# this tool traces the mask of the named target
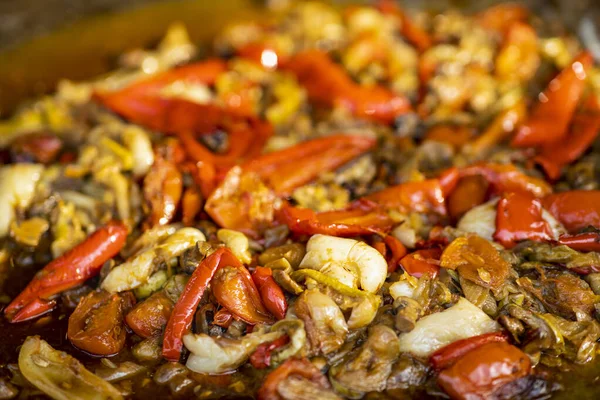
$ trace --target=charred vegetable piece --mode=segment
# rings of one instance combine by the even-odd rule
[[[135,301],[134,297],[131,293],[113,294],[103,291],[94,291],[83,298],[69,318],[67,337],[74,346],[94,355],[108,356],[116,354],[125,346],[126,332],[123,321],[125,315],[131,308]]]
[[[531,362],[528,356],[516,347],[504,342],[491,342],[478,347],[468,352],[457,360],[451,367],[441,372],[436,382],[449,394],[452,399],[471,399],[486,398],[503,385],[529,374],[531,369]]]
[[[96,231],[83,242],[62,256],[54,260],[41,270],[21,293],[4,309],[4,314],[14,323],[34,318],[40,315],[40,308],[36,307],[32,309],[28,307],[31,303],[37,304],[47,301],[49,297],[81,284],[90,278],[98,274],[104,263],[116,255],[124,246],[127,235],[127,228],[119,222],[111,222]]]
[[[139,303],[127,314],[125,319],[128,326],[139,336],[143,338],[149,338],[159,335],[163,330],[171,314],[174,304],[163,291],[155,293],[145,300]]]

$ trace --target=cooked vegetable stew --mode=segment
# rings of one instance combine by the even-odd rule
[[[540,18],[519,4],[504,3],[475,14],[410,12],[391,0],[380,0],[371,5],[336,9],[319,2],[273,2],[272,15],[265,21],[232,22],[215,38],[209,53],[201,55],[181,24],[174,24],[158,47],[122,54],[114,71],[89,82],[61,82],[54,94],[28,103],[0,126],[0,274],[3,339],[0,344],[0,398],[109,399],[135,398],[384,399],[520,399],[599,395],[597,388],[573,389],[595,382],[600,322],[600,72],[586,48],[572,35],[551,36]]]

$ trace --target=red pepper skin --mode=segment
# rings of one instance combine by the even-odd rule
[[[14,323],[23,322],[39,317],[53,311],[57,304],[56,300],[48,300],[37,298],[26,304],[21,310],[20,309],[10,322]]]
[[[325,389],[331,389],[329,381],[310,361],[305,358],[301,359],[289,358],[277,368],[268,374],[257,394],[258,400],[281,400],[282,398],[279,394],[277,388],[280,382],[293,375],[298,375],[315,383],[321,386]]]
[[[305,234],[309,235],[318,234],[323,234],[335,236],[348,237],[377,233],[386,232],[393,226],[393,222],[388,215],[375,204],[365,200],[359,200],[346,209],[337,211],[331,211],[316,213],[313,210],[290,206],[286,202],[279,211],[277,217],[280,222],[288,226],[291,231],[298,234]]]
[[[295,74],[298,80],[305,88],[311,101],[327,107],[343,106],[352,112],[355,116],[388,124],[392,123],[396,117],[405,113],[411,109],[409,101],[405,98],[397,95],[382,86],[366,87],[355,83],[342,67],[334,63],[327,54],[318,50],[309,50],[296,54],[286,65],[286,69]]]
[[[491,342],[475,348],[460,358],[450,367],[444,370],[439,374],[437,383],[452,399],[461,400],[487,399],[500,387],[510,382],[528,375],[531,370],[531,362],[528,356],[518,348],[505,342]]]
[[[401,34],[412,44],[416,47],[418,51],[422,53],[428,49],[433,45],[433,41],[429,34],[417,25],[412,22],[411,20],[395,1],[391,0],[379,0],[376,6],[383,14],[394,15],[399,19],[401,26]]]
[[[495,342],[508,342],[508,335],[504,332],[492,332],[456,341],[438,350],[431,355],[429,359],[430,363],[437,372],[450,367],[459,359],[469,352],[485,344]]]
[[[418,250],[405,256],[400,260],[400,264],[405,271],[410,275],[418,278],[428,273],[433,278],[437,276],[440,270],[440,266],[429,261],[432,260],[437,261],[441,258],[442,250],[439,248],[426,249]]]
[[[520,241],[526,240],[541,241],[548,241],[553,239],[552,231],[547,221],[542,218],[542,206],[541,201],[526,193],[506,193],[499,201],[497,207],[496,226],[496,230],[493,237],[506,248],[512,248]]]
[[[600,233],[596,232],[589,232],[572,235],[561,235],[558,240],[558,244],[565,245],[575,250],[582,252],[600,252]]]
[[[4,313],[10,322],[14,323],[37,317],[41,311],[43,313],[49,310],[50,305],[46,303],[46,308],[34,307],[26,307],[31,303],[38,304],[40,300],[47,300],[54,295],[76,286],[97,275],[104,263],[114,257],[121,250],[125,243],[127,235],[127,227],[120,222],[112,221],[92,234],[83,242],[47,265],[37,274],[23,291],[4,309]]]
[[[549,195],[542,199],[542,205],[547,210],[556,218],[560,221],[569,232],[575,233],[581,229],[591,226],[596,228],[600,228],[600,191],[596,190],[584,191],[586,190],[573,190]]]
[[[272,342],[260,344],[251,356],[249,360],[253,367],[257,369],[264,369],[269,367],[271,363],[271,353],[275,350],[284,346],[289,342],[289,338],[286,334]]]
[[[570,134],[563,139],[555,143],[550,144],[541,148],[540,152],[533,160],[542,166],[548,178],[555,180],[560,177],[562,168],[576,160],[593,144],[600,131],[600,108],[595,95],[590,97],[583,109],[576,114],[573,120]]]
[[[284,319],[287,311],[288,305],[283,291],[276,282],[272,276],[272,272],[270,268],[260,267],[256,267],[255,271],[252,275],[252,279],[259,291],[262,301],[269,312],[275,316],[279,320]]]
[[[556,77],[550,83],[547,88],[539,97],[546,100],[536,103],[527,120],[518,130],[510,145],[516,147],[526,147],[544,145],[557,142],[564,138],[568,131],[568,127],[584,90],[587,73],[593,65],[593,59],[591,54],[586,51],[578,55],[575,60]]]
[[[480,163],[466,167],[460,170],[460,176],[462,177],[479,175],[485,178],[490,185],[493,192],[497,194],[501,194],[505,192],[525,192],[530,193],[536,197],[542,197],[552,192],[552,187],[544,180],[526,175],[512,164]]]
[[[525,22],[529,16],[529,10],[523,5],[509,2],[493,6],[486,9],[477,15],[476,19],[480,26],[486,29],[497,32],[501,34],[505,34],[515,22]]]
[[[315,179],[321,174],[327,171],[332,171],[372,149],[376,143],[375,139],[365,137],[340,134],[306,141],[289,148],[279,151],[262,155],[255,158],[242,165],[242,169],[246,172],[252,172],[258,174],[278,195],[289,195],[293,189],[308,183]]]
[[[475,175],[476,176],[467,176],[460,179],[455,189],[448,198],[448,212],[453,221],[457,221],[468,211],[474,207],[484,203],[486,199],[489,184],[483,177]]]
[[[226,248],[220,248],[202,261],[199,266],[195,269],[184,290],[174,307],[166,327],[164,336],[162,353],[164,358],[170,361],[178,361],[183,345],[182,339],[185,333],[189,330],[194,314],[207,287],[219,266],[224,265],[231,266],[237,268],[244,268],[240,261]]]
[[[406,256],[407,250],[403,243],[395,237],[391,235],[387,235],[384,237],[384,241],[386,248],[390,250],[391,256],[387,257],[388,265],[388,273],[394,272],[397,268],[402,258]]]

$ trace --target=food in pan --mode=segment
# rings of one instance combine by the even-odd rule
[[[338,8],[307,1],[276,10],[266,21],[231,22],[202,53],[189,41],[184,27],[176,24],[154,50],[134,50],[120,57],[117,70],[89,82],[62,82],[54,94],[33,101],[0,125],[0,226],[3,335],[0,397],[76,399],[256,397],[265,400],[286,399],[549,398],[568,388],[568,371],[593,370],[598,352],[600,289],[600,74],[591,55],[574,36],[551,34],[540,18],[519,4],[504,3],[471,15],[448,9],[442,13],[408,12],[392,1],[382,0],[373,5]]]

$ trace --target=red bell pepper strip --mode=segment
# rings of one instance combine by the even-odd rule
[[[289,341],[289,337],[285,335],[273,341],[268,343],[264,343],[258,346],[256,350],[252,354],[249,360],[253,367],[257,369],[263,369],[268,368],[271,364],[271,356],[273,351],[278,349],[286,345]]]
[[[396,94],[381,86],[366,87],[355,83],[342,67],[334,63],[326,53],[316,50],[309,50],[296,54],[286,65],[286,69],[295,74],[298,80],[306,88],[310,100],[319,105],[329,107],[342,106],[346,108],[355,116],[387,124],[392,123],[396,117],[405,113],[411,109],[409,101],[405,98]]]
[[[125,243],[127,235],[127,227],[120,222],[112,221],[105,226],[97,230],[84,241],[63,255],[46,265],[32,280],[28,285],[4,310],[5,316],[13,323],[19,322],[34,318],[50,310],[54,304],[45,301],[56,294],[79,285],[98,274],[104,263],[114,257],[121,250]]]
[[[600,252],[600,233],[596,232],[588,232],[572,235],[561,235],[558,240],[559,244],[567,246],[575,250],[583,252]]]
[[[429,361],[435,370],[438,371],[451,367],[455,362],[469,352],[487,343],[500,342],[507,342],[509,338],[505,332],[493,332],[456,341],[437,350],[430,356]]]
[[[284,319],[287,311],[288,305],[283,291],[273,278],[271,269],[263,267],[256,267],[255,271],[252,275],[252,279],[259,291],[262,301],[269,312],[273,314],[278,320]]]
[[[542,197],[551,193],[552,188],[546,181],[525,174],[512,164],[479,163],[467,167],[460,170],[461,177],[478,175],[484,177],[490,185],[494,193],[499,194],[506,192],[526,192],[538,197]]]
[[[547,221],[542,218],[542,205],[540,200],[527,193],[505,193],[499,201],[497,206],[496,225],[496,230],[493,237],[506,248],[512,248],[520,241],[528,240],[537,241],[548,241],[553,239],[552,231]]]
[[[438,274],[440,269],[439,262],[442,252],[441,248],[431,248],[427,249],[418,250],[405,256],[400,260],[400,264],[405,271],[410,275],[419,278],[427,273],[434,279]]]
[[[454,167],[444,173],[438,179],[431,179],[419,182],[409,182],[387,188],[383,190],[364,197],[364,199],[375,202],[386,208],[395,208],[405,212],[413,211],[416,212],[432,212],[442,215],[446,215],[445,197],[454,189],[458,179],[458,172]]]
[[[570,232],[576,232],[581,229],[591,226],[600,229],[600,191],[596,190],[584,191],[586,190],[573,190],[549,195],[542,199],[542,205],[547,210]]]
[[[183,345],[182,339],[184,335],[189,329],[199,303],[208,285],[219,267],[226,266],[230,266],[236,268],[244,269],[243,265],[233,254],[229,249],[224,247],[217,250],[203,260],[193,273],[185,287],[183,292],[174,307],[166,327],[163,342],[163,357],[170,361],[178,361]]]
[[[393,222],[389,216],[374,203],[364,200],[360,200],[353,203],[347,208],[343,210],[322,212],[316,213],[309,209],[294,207],[286,203],[282,207],[277,214],[277,219],[288,227],[293,233],[310,235],[317,234],[322,234],[336,236],[347,237],[386,232],[393,226]]]
[[[569,125],[585,88],[585,82],[588,73],[593,64],[592,54],[586,51],[576,57],[576,59],[555,78],[549,84],[547,88],[540,96],[540,101],[536,103],[525,123],[519,128],[511,143],[515,147],[525,147],[546,145],[560,141],[567,135]]]
[[[495,390],[510,382],[528,375],[531,370],[531,362],[529,357],[522,351],[516,347],[505,342],[501,341],[487,343],[475,348],[461,357],[450,367],[442,371],[438,376],[437,383],[452,399],[461,400],[490,398]]]
[[[488,30],[494,31],[503,35],[517,22],[526,22],[529,16],[529,10],[523,5],[515,3],[504,3],[489,7],[475,17],[479,25]]]
[[[579,158],[594,142],[600,131],[600,108],[596,96],[590,96],[583,110],[577,113],[573,120],[569,135],[557,142],[542,147],[539,153],[533,160],[540,164],[550,179],[555,180],[559,178],[561,173],[562,167],[571,163]]]
[[[412,44],[416,47],[418,51],[422,53],[428,49],[433,45],[433,40],[427,32],[417,25],[412,22],[412,21],[403,10],[399,7],[398,3],[392,0],[378,0],[376,7],[384,14],[393,15],[399,19],[401,28],[401,34]]]
[[[257,173],[277,194],[288,195],[294,189],[310,182],[323,173],[334,170],[370,150],[376,143],[375,139],[360,136],[342,135],[335,135],[302,142],[292,147],[279,151],[262,155],[253,159],[242,165],[243,171]]]
[[[301,359],[289,358],[277,368],[268,374],[257,394],[258,400],[280,400],[284,398],[278,394],[278,387],[281,382],[290,376],[297,375],[309,380],[326,390],[331,388],[329,381],[321,372],[318,368],[305,358]]]

